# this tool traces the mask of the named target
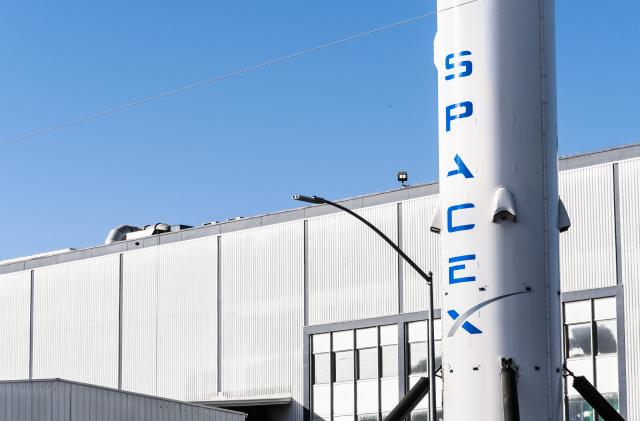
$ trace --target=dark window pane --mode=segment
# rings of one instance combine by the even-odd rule
[[[366,349],[362,349],[358,350],[358,379],[374,379],[378,377],[378,352],[377,348],[370,348]]]
[[[398,372],[398,354],[397,345],[391,345],[387,346],[382,346],[382,377],[396,377]]]
[[[591,323],[584,323],[582,324],[569,325],[566,327],[567,345],[567,358],[591,355]]]
[[[582,399],[570,399],[568,405],[568,421],[595,421],[595,414],[591,406]]]
[[[411,413],[411,421],[429,421],[428,411],[426,410],[416,410]]]
[[[608,354],[617,352],[617,343],[616,320],[608,320],[596,322],[597,336],[597,354]]]
[[[427,371],[427,347],[426,342],[420,342],[416,343],[409,343],[409,361],[410,363],[409,374],[419,373],[423,373]]]
[[[335,382],[349,381],[353,380],[354,368],[353,355],[353,351],[342,351],[334,353],[335,363]]]
[[[330,367],[330,353],[324,353],[322,354],[314,354],[314,384],[321,384],[330,383],[330,376],[331,372]]]

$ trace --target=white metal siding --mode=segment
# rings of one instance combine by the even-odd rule
[[[309,219],[308,224],[309,250],[309,324],[318,324],[361,319],[394,314],[398,312],[398,261],[396,252],[372,230],[348,214],[338,213]],[[395,242],[397,242],[397,203],[359,209],[357,212],[374,224]]]
[[[434,307],[439,309],[441,300],[440,294],[441,290],[440,285],[441,280],[440,271],[441,264],[440,259],[440,247],[439,236],[430,231],[430,226],[435,210],[439,203],[439,195],[432,195],[402,202],[402,247],[405,252],[411,258],[426,272],[432,271],[434,275]],[[428,309],[428,289],[424,280],[414,269],[405,262],[403,266],[403,312],[424,311]]]
[[[620,198],[620,211],[622,264],[624,289],[626,364],[627,396],[627,420],[640,420],[640,370],[640,158],[628,161],[624,161],[619,164]]]
[[[598,288],[616,285],[615,225],[613,195],[613,168],[611,164],[606,164],[562,172],[560,176],[560,195],[567,209],[571,222],[571,228],[566,232],[560,234],[560,271],[561,291],[566,292]]]
[[[171,244],[158,247],[157,269],[158,277],[158,346],[157,350],[158,378],[158,395],[188,401],[204,401],[214,399],[216,395],[217,377],[217,237],[207,238]]]
[[[183,400],[200,401],[215,399],[217,389],[217,344],[216,340],[217,324],[217,237],[208,237],[200,239],[171,244],[125,253],[123,264],[123,389]]]
[[[33,367],[33,378],[60,378],[111,387],[117,387],[118,370],[118,343],[119,263],[118,254],[56,265],[35,270],[34,277]]]
[[[156,248],[147,248],[125,253],[123,257],[123,286],[122,335],[122,389],[147,394],[155,395],[157,390],[157,378],[156,374],[157,362],[157,296],[156,263]]]
[[[29,378],[30,293],[31,276],[29,271],[22,271],[0,276],[0,379],[4,380],[25,379]]]
[[[211,407],[207,407],[103,388],[85,384],[72,383],[60,380],[49,380],[47,381],[21,382],[0,382],[0,421],[182,421],[245,421],[244,414],[234,411],[230,411]]]
[[[221,249],[221,353],[222,397],[237,398],[291,396],[294,401],[288,415],[294,419],[302,419],[301,404],[303,396],[302,369],[304,309],[304,288],[303,221],[298,221],[223,235]]]

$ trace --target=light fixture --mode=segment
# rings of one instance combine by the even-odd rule
[[[299,195],[293,195],[292,198],[294,200],[310,203],[315,204],[321,204],[325,203],[325,200],[319,197],[315,196],[309,197],[311,196]]]
[[[397,180],[402,183],[402,186],[404,187],[408,186],[406,184],[407,181],[408,183],[408,175],[407,171],[399,171],[397,174]]]

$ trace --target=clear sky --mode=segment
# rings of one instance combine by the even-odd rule
[[[318,194],[335,199],[396,188],[395,171],[408,170],[411,183],[431,181],[437,176],[436,77],[432,58],[435,16],[395,29],[125,111],[0,148],[0,259],[71,247],[80,248],[101,244],[111,228],[123,223],[137,225],[161,222],[195,225],[236,216],[248,216],[299,206],[289,198],[294,193]],[[369,0],[277,1],[113,1],[105,2],[2,0],[0,7],[0,141],[333,40],[435,10],[435,0],[373,1]],[[559,134],[561,155],[640,141],[639,92],[640,4],[636,1],[557,0]]]

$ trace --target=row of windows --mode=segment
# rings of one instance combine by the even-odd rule
[[[618,371],[618,350],[616,308],[616,297],[611,297],[597,299],[568,302],[564,304],[564,350],[567,367],[577,375],[585,376],[611,404],[614,408],[619,409]],[[565,387],[566,393],[566,413],[567,421],[597,421],[602,420],[571,385],[571,381],[567,379]]]
[[[398,349],[398,325],[393,325],[312,335],[312,411],[315,419],[331,420],[382,420],[397,403],[399,398],[398,369],[400,365]],[[427,323],[423,321],[405,324],[407,343],[403,344],[408,355],[408,362],[406,383],[411,387],[422,376],[427,376]],[[424,398],[412,415],[413,420],[427,419],[428,399]],[[436,366],[440,365],[440,338],[437,336],[438,350]],[[438,324],[435,330],[440,333],[441,329]]]
[[[373,421],[383,420],[399,399],[399,369],[405,362],[399,361],[398,344],[398,325],[383,326],[312,335],[312,386],[311,407],[314,419],[344,421],[348,420]],[[615,408],[619,408],[616,302],[615,296],[598,299],[569,302],[564,304],[564,350],[567,367],[577,375],[584,375],[604,395]],[[405,383],[409,389],[422,377],[427,377],[427,343],[428,329],[426,321],[399,324],[405,332],[406,343],[402,344],[407,360]],[[568,421],[599,421],[598,416],[571,386],[571,381],[566,381],[566,416]],[[424,397],[410,416],[412,421],[428,420],[428,397]],[[440,320],[435,320],[435,331],[436,369],[441,366],[442,357]],[[442,420],[442,380],[437,376],[436,383],[438,414]]]

